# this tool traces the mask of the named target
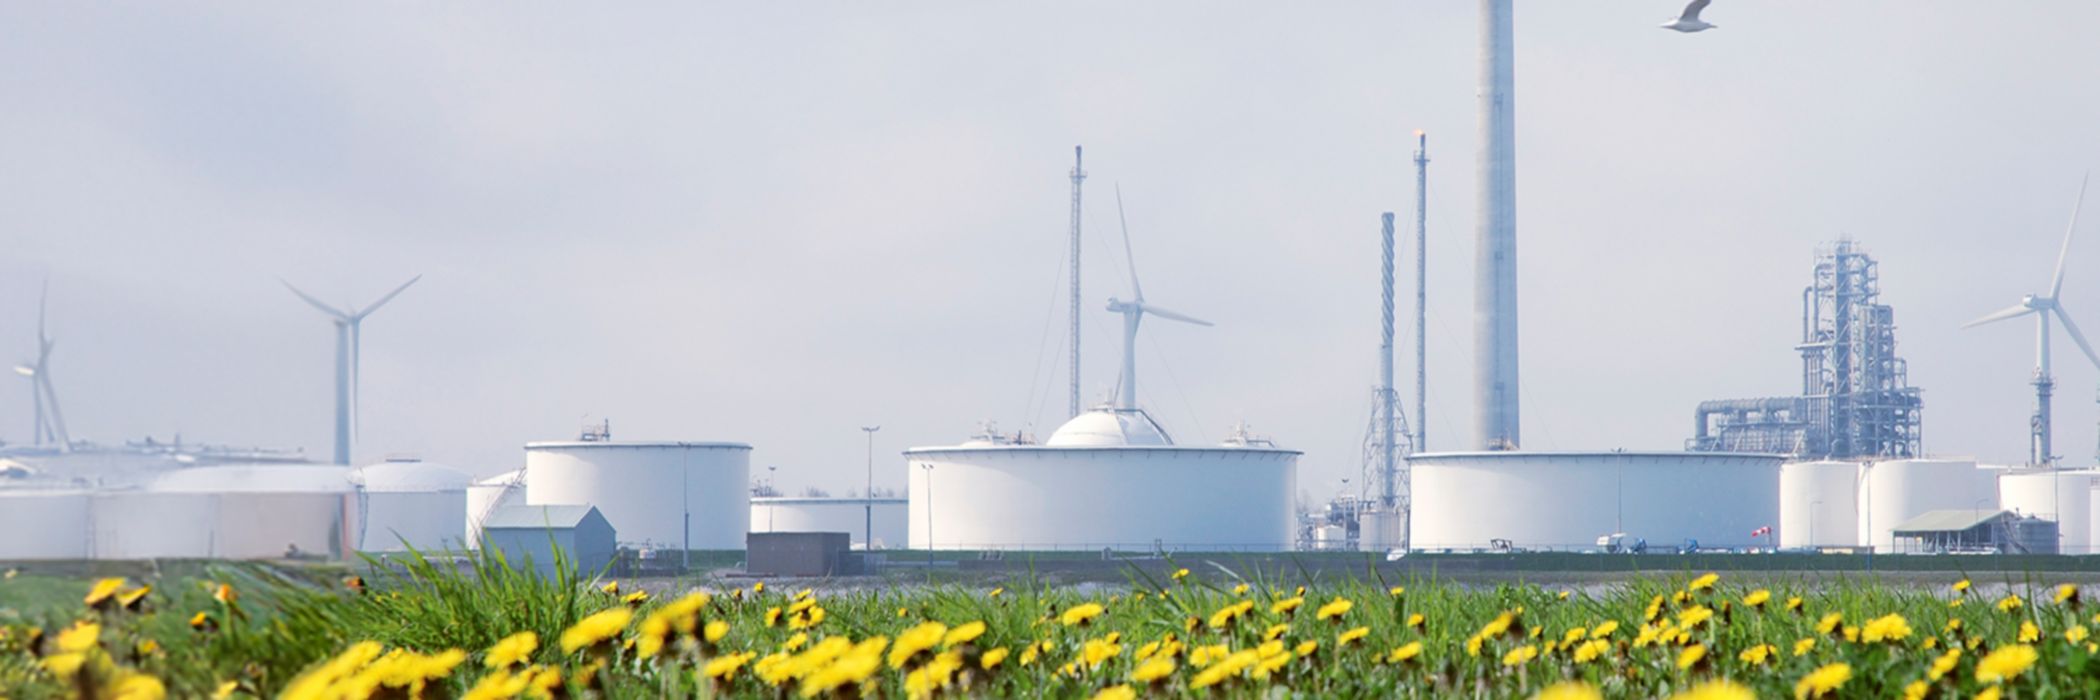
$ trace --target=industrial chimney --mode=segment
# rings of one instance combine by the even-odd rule
[[[1514,114],[1512,0],[1480,0],[1479,127],[1477,245],[1475,311],[1476,350],[1475,379],[1480,449],[1509,451],[1519,446],[1518,345],[1515,220]]]

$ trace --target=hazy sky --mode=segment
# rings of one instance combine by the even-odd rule
[[[1305,453],[1301,485],[1322,494],[1356,471],[1375,372],[1378,213],[1412,215],[1411,130],[1430,132],[1430,447],[1469,447],[1476,22],[1473,2],[670,3],[587,9],[566,3],[411,3],[363,11],[270,3],[0,4],[0,350],[31,356],[36,287],[50,279],[57,383],[75,436],[109,442],[146,435],[330,451],[332,326],[278,285],[280,275],[324,298],[360,305],[416,273],[425,280],[365,323],[361,461],[409,452],[484,475],[519,465],[524,441],[572,438],[585,419],[610,418],[618,439],[745,440],[788,489],[859,484],[865,424],[877,423],[887,485],[902,483],[901,448],[959,442],[984,418],[1046,435],[1063,419],[1063,269],[1071,146],[1088,147],[1085,387],[1104,398],[1115,381],[1117,320],[1101,305],[1126,289],[1112,203],[1120,182],[1148,300],[1219,324],[1147,323],[1141,341],[1140,397],[1184,444],[1215,442],[1238,419]],[[1927,451],[2024,460],[2034,335],[2030,321],[1960,331],[1959,324],[2044,289],[2082,171],[2100,164],[2100,3],[1720,1],[1706,14],[1720,29],[1692,36],[1657,30],[1679,1],[1516,4],[1523,437],[1529,449],[1677,449],[1700,399],[1796,393],[1799,295],[1817,245],[1851,235],[1877,255],[1913,384],[1925,388]],[[2074,465],[2092,462],[2100,374],[2058,334],[2058,448]],[[2100,334],[2100,214],[2073,250],[2065,306]],[[27,381],[0,383],[0,439],[26,440],[31,422]]]

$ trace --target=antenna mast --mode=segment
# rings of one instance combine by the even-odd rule
[[[1071,187],[1070,232],[1070,306],[1069,310],[1070,358],[1068,414],[1075,417],[1081,412],[1080,345],[1081,271],[1080,255],[1081,251],[1081,202],[1082,182],[1086,176],[1081,166],[1083,153],[1081,146],[1075,146],[1075,164],[1070,173]]]

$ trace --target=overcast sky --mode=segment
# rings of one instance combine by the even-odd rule
[[[16,361],[33,353],[36,288],[49,279],[57,385],[75,436],[109,443],[144,435],[330,452],[333,329],[279,285],[279,276],[343,305],[363,304],[417,273],[425,279],[365,323],[361,461],[407,452],[483,475],[519,466],[524,441],[572,438],[586,420],[610,418],[616,438],[751,442],[755,474],[777,464],[784,488],[857,486],[869,423],[889,486],[902,484],[901,448],[960,442],[984,419],[1046,436],[1064,418],[1063,272],[1071,146],[1087,146],[1084,387],[1107,398],[1119,355],[1109,295],[1127,295],[1112,193],[1120,182],[1148,301],[1218,323],[1213,329],[1150,320],[1140,342],[1140,397],[1185,445],[1216,442],[1236,420],[1304,452],[1300,485],[1322,495],[1356,472],[1377,366],[1377,214],[1412,215],[1411,131],[1430,133],[1430,447],[1469,447],[1476,13],[1472,2],[672,3],[586,8],[566,3],[406,3],[381,9],[237,3],[0,4],[0,347]],[[1850,235],[1877,256],[1913,384],[1924,388],[1928,452],[2024,460],[2034,337],[2028,320],[1962,331],[1959,324],[2044,290],[2082,172],[2100,163],[2100,3],[1720,1],[1706,15],[1721,28],[1693,36],[1656,29],[1681,2],[1519,3],[1516,28],[1523,435],[1526,449],[1678,449],[1701,399],[1798,393],[1799,297],[1817,246]],[[2057,445],[2071,464],[2092,463],[2100,374],[2058,334]],[[2073,249],[2065,305],[2095,333],[2100,324],[2100,215]],[[28,382],[0,383],[0,440],[30,437]]]

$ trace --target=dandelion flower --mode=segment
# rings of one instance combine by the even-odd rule
[[[986,630],[986,624],[981,621],[972,621],[956,627],[948,631],[942,639],[941,644],[943,648],[971,642],[983,635]]]
[[[2017,638],[2017,641],[2024,644],[2039,641],[2040,637],[2040,629],[2031,621],[2027,620],[2023,620],[2020,625]]]
[[[1390,596],[1395,597],[1400,597],[1404,595],[1405,591],[1405,586],[1393,586],[1388,591]]]
[[[1835,612],[1824,615],[1815,626],[1815,629],[1818,634],[1827,635],[1831,634],[1843,621],[1843,617],[1841,613]]]
[[[2067,641],[2075,645],[2084,642],[2090,635],[2090,630],[2085,626],[2081,624],[2070,627],[2065,631],[2064,635]]]
[[[1409,615],[1404,625],[1409,628],[1421,628],[1424,624],[1426,620],[1423,614],[1418,613],[1414,613]]]
[[[2032,646],[2023,644],[2001,648],[1992,652],[1978,662],[1974,676],[1978,682],[1995,684],[2013,679],[2030,669],[2039,658],[2038,651]]]
[[[1756,694],[1748,688],[1728,680],[1717,680],[1698,684],[1687,690],[1672,696],[1671,700],[1756,700]]]
[[[86,605],[100,609],[107,606],[111,600],[126,583],[127,579],[120,577],[99,579],[91,588],[83,600]]]
[[[734,680],[735,674],[747,664],[755,655],[749,652],[734,654],[729,654],[711,659],[702,669],[702,675],[707,678],[720,680],[726,682]]]
[[[1718,581],[1720,577],[1717,573],[1708,573],[1692,580],[1688,585],[1686,590],[1691,591],[1698,591],[1711,589]]]
[[[1317,651],[1319,644],[1317,640],[1307,640],[1302,642],[1293,649],[1293,653],[1299,657],[1306,657],[1311,655]]]
[[[560,641],[564,653],[573,653],[579,649],[596,645],[612,638],[624,629],[631,620],[633,611],[623,607],[609,609],[590,615],[563,632]]]
[[[2002,696],[2001,688],[1997,686],[1991,686],[1973,696],[1973,700],[2000,700]]]
[[[1131,680],[1140,683],[1151,683],[1171,675],[1176,669],[1175,661],[1165,658],[1152,658],[1138,665],[1131,673]]]
[[[1754,666],[1762,665],[1773,655],[1777,654],[1777,647],[1770,644],[1759,644],[1743,650],[1738,655],[1738,661]]]
[[[1532,700],[1603,700],[1603,695],[1598,689],[1585,683],[1577,681],[1565,681],[1548,687],[1535,696]]]
[[[1342,632],[1337,636],[1336,649],[1348,646],[1351,642],[1361,639],[1369,634],[1370,629],[1366,626],[1361,626]]]
[[[524,631],[506,637],[490,647],[487,651],[484,661],[485,667],[493,669],[506,668],[526,662],[538,647],[538,637],[534,631]]]
[[[2022,607],[2023,602],[2017,594],[2009,594],[1997,602],[1996,607],[2001,612],[2012,612]]]
[[[1269,627],[1263,634],[1263,641],[1270,641],[1276,639],[1289,630],[1289,625],[1286,623],[1278,623]]]
[[[2065,583],[2059,586],[2056,591],[2055,600],[2057,604],[2068,604],[2075,607],[2079,602],[2079,588],[2074,584]]]
[[[1713,617],[1715,611],[1705,606],[1694,606],[1679,613],[1678,618],[1678,627],[1688,630],[1695,628]]]
[[[1603,639],[1609,636],[1618,629],[1619,623],[1614,620],[1607,620],[1590,629],[1590,639]]]
[[[1861,640],[1868,643],[1887,642],[1898,642],[1911,635],[1912,630],[1905,619],[1900,614],[1892,613],[1867,622],[1860,634]]]
[[[1105,608],[1098,603],[1085,603],[1066,610],[1061,616],[1060,620],[1064,626],[1082,626],[1087,624],[1104,613]]]
[[[1410,661],[1420,657],[1424,647],[1421,641],[1413,641],[1392,650],[1385,657],[1386,663],[1401,663]]]
[[[1010,650],[1005,647],[998,647],[984,653],[980,658],[979,662],[981,667],[986,670],[992,670],[999,666],[1010,654]]]
[[[1813,697],[1820,698],[1842,687],[1852,676],[1852,670],[1848,663],[1832,663],[1819,668],[1800,679],[1795,686],[1795,700],[1802,700]]]
[[[115,600],[119,607],[128,610],[137,611],[145,597],[151,592],[153,586],[143,585],[136,589],[117,595]]]
[[[1787,611],[1794,612],[1799,612],[1803,605],[1804,601],[1801,597],[1795,596],[1788,598],[1784,606]]]
[[[1190,575],[1190,570],[1186,568],[1180,568],[1172,573],[1171,578],[1176,581],[1179,581],[1184,579]]]
[[[1816,644],[1816,638],[1803,638],[1795,642],[1792,651],[1792,655],[1796,657],[1803,656],[1812,651]]]
[[[1353,602],[1346,598],[1337,597],[1328,603],[1320,607],[1316,612],[1316,619],[1323,620],[1338,618],[1348,612],[1353,606]]]
[[[1955,668],[1962,654],[1962,650],[1954,647],[1935,659],[1927,673],[1927,680],[1935,682],[1945,676]]]
[[[79,622],[56,635],[55,641],[57,648],[62,652],[70,653],[83,652],[98,645],[102,628],[99,624],[84,622]]]
[[[1502,658],[1502,665],[1509,667],[1520,666],[1536,658],[1538,654],[1538,648],[1534,645],[1527,644],[1515,648],[1506,653]]]
[[[1676,658],[1676,665],[1679,670],[1688,670],[1704,660],[1708,649],[1702,644],[1693,644],[1681,650]]]
[[[1742,604],[1747,607],[1754,608],[1760,608],[1770,600],[1771,594],[1768,590],[1760,589],[1747,594],[1742,600]]]
[[[1573,658],[1576,663],[1583,664],[1593,661],[1601,657],[1611,649],[1611,644],[1608,640],[1600,639],[1593,639],[1584,642],[1574,647]]]

